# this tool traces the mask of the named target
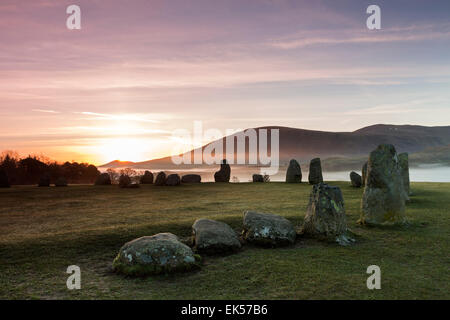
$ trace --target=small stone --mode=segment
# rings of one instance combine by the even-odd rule
[[[267,213],[261,213],[250,211],[246,211],[244,214],[244,218],[243,225],[244,223],[243,238],[248,242],[263,246],[271,246],[273,247],[289,245],[294,243],[296,238],[295,228],[290,221],[278,215]]]
[[[179,175],[177,174],[171,174],[167,177],[166,181],[166,185],[169,186],[177,186],[181,184],[181,180]]]
[[[193,243],[196,251],[210,254],[230,252],[236,251],[242,247],[237,234],[230,226],[222,222],[208,219],[197,219],[192,227],[193,235]]]
[[[163,172],[159,172],[156,177],[154,184],[157,186],[164,186],[166,183],[166,174]]]

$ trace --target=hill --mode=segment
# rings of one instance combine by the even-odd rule
[[[262,129],[279,129],[280,145],[280,165],[286,165],[290,159],[294,158],[302,162],[308,161],[316,156],[323,159],[332,158],[339,159],[347,164],[356,160],[366,158],[368,154],[380,144],[387,143],[394,144],[398,152],[421,153],[421,156],[411,157],[417,161],[429,161],[434,159],[430,148],[437,148],[442,147],[445,155],[445,147],[450,145],[450,126],[431,127],[407,125],[389,125],[379,124],[359,129],[352,132],[333,132],[309,130],[285,127],[265,127],[255,128],[256,132]],[[146,168],[151,169],[164,167],[168,168],[175,167],[170,157],[135,163],[113,162],[100,167],[105,168],[115,168],[128,166],[134,168]],[[224,154],[226,151],[225,142],[227,137],[222,138],[224,146]],[[240,133],[229,136],[235,138]],[[248,158],[248,144],[246,150]],[[194,149],[190,154],[193,155]],[[352,159],[348,161],[344,159]]]

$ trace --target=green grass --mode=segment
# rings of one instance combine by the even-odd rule
[[[281,214],[298,226],[302,223],[311,187],[304,183],[299,185],[280,183],[252,184],[219,184],[183,185],[179,187],[144,186],[139,189],[120,189],[116,187],[72,186],[65,188],[16,187],[0,190],[0,299],[419,299],[450,299],[450,261],[449,257],[450,221],[450,183],[412,183],[413,197],[407,208],[407,217],[411,223],[404,227],[367,228],[357,225],[362,189],[352,189],[347,182],[332,182],[343,190],[349,227],[359,235],[357,245],[342,247],[313,240],[299,239],[294,247],[267,249],[247,246],[238,254],[215,257],[204,257],[202,270],[190,273],[142,278],[129,278],[112,273],[111,264],[119,249],[124,243],[135,238],[162,232],[171,232],[182,237],[189,237],[194,219],[205,217],[224,221],[237,230],[241,229],[243,212],[249,209]],[[66,288],[66,268],[70,265],[80,265],[82,274],[82,289],[70,291]],[[373,264],[380,266],[382,274],[382,290],[368,290],[366,286],[366,268]]]

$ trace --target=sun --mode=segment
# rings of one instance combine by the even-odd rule
[[[130,161],[137,162],[146,160],[146,148],[145,143],[142,139],[130,138],[116,138],[104,142],[104,144],[100,146],[97,152],[102,155],[101,157],[110,161],[114,160],[125,161]]]

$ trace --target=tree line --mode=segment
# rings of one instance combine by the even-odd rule
[[[28,156],[24,158],[20,158],[16,153],[8,151],[0,155],[0,170],[6,173],[10,184],[19,185],[28,185],[37,184],[42,177],[47,176],[53,182],[60,178],[65,178],[68,183],[93,183],[100,174],[99,170],[94,165],[86,163],[70,162],[59,163],[55,161],[51,161],[42,156]]]

